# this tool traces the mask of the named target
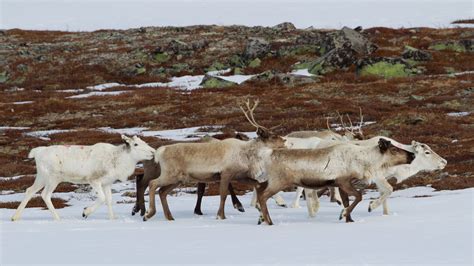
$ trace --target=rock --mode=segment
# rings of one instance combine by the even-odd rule
[[[272,27],[274,29],[282,31],[289,31],[296,30],[296,28],[293,23],[288,22],[285,22],[278,24]]]
[[[432,55],[427,51],[420,50],[412,47],[410,46],[405,46],[405,49],[403,53],[402,52],[402,57],[406,59],[410,59],[416,61],[427,61],[432,60]]]
[[[244,51],[243,56],[246,59],[250,60],[258,57],[262,58],[263,57],[269,52],[270,52],[270,47],[269,43],[265,40],[261,38],[252,38],[247,44]]]
[[[233,55],[229,60],[229,62],[230,66],[234,67],[238,67],[241,68],[245,67],[245,61],[241,56],[237,55]]]
[[[204,87],[205,88],[220,88],[232,86],[237,85],[237,83],[225,80],[219,77],[207,75],[205,75],[205,76],[200,84],[200,86]]]
[[[171,69],[171,73],[177,73],[185,71],[188,72],[192,72],[189,65],[186,63],[176,63],[178,64],[173,64]]]
[[[135,69],[135,71],[137,75],[144,74],[146,71],[146,69],[144,65],[140,63],[137,63],[135,66],[136,71]]]
[[[296,38],[296,44],[316,45],[319,47],[321,45],[323,38],[324,35],[323,34],[318,32],[309,31],[303,33]]]
[[[418,124],[426,121],[426,118],[422,116],[409,116],[411,117],[407,117],[405,121],[405,124],[412,125],[416,125]]]
[[[351,48],[357,53],[361,55],[366,55],[370,54],[376,50],[377,46],[371,42],[363,35],[361,33],[347,27],[343,27],[340,31],[338,31],[328,34],[324,39],[322,44],[322,48],[326,51],[330,51],[336,48],[340,48],[344,46],[347,46]]]
[[[288,86],[293,86],[311,83],[318,81],[316,77],[311,77],[299,75],[295,75],[287,73],[278,73],[275,71],[268,70],[260,74],[253,77],[247,81],[246,82],[250,81],[251,82],[268,82],[274,80],[276,80]]]
[[[366,58],[358,62],[356,66],[356,70],[358,75],[364,76],[368,76],[372,75],[379,76],[386,78],[403,77],[411,76],[411,75],[419,73],[419,70],[416,68],[412,68],[406,60],[398,58],[375,57],[377,58]]]
[[[183,52],[191,51],[192,49],[193,48],[186,43],[179,40],[172,40],[168,45],[166,49],[166,50],[171,52],[175,54],[179,54]]]
[[[327,53],[323,56],[317,59],[317,60],[310,64],[308,71],[313,74],[318,75],[323,75],[337,69],[345,69],[356,62],[357,58],[356,57],[356,53],[350,46],[347,42],[343,47],[336,48]]]
[[[249,62],[248,67],[253,68],[259,67],[261,64],[261,60],[259,58],[255,58],[255,59]]]

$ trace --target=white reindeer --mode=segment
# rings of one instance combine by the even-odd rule
[[[391,167],[387,169],[384,175],[376,177],[372,181],[375,183],[380,194],[379,198],[369,203],[369,212],[372,211],[382,204],[383,204],[383,214],[388,216],[389,212],[387,204],[387,199],[393,191],[393,187],[389,184],[387,180],[394,177],[400,182],[416,174],[421,171],[432,171],[444,169],[447,164],[446,160],[437,154],[426,144],[413,141],[411,147],[403,146],[398,145],[403,148],[408,149],[414,153],[415,157],[413,161],[409,164],[404,164]],[[308,213],[310,217],[314,217],[319,209],[319,198],[316,193],[317,192],[310,189],[304,189],[307,196]],[[366,141],[355,141],[350,143],[357,143],[360,145],[373,145],[374,142],[381,137],[375,137]],[[396,143],[393,139],[392,143]],[[298,198],[294,200],[300,200]]]
[[[114,219],[114,214],[112,208],[112,202],[111,185],[117,180],[124,181],[134,172],[137,162],[145,160],[152,160],[155,150],[139,138],[135,136],[132,138],[122,135],[125,144],[117,146],[106,143],[99,143],[90,146],[72,145],[57,145],[45,147],[38,147],[31,150],[28,157],[32,159],[34,158],[36,163],[37,173],[34,184],[26,190],[26,195],[12,218],[13,221],[20,219],[23,210],[28,202],[34,194],[44,187],[41,195],[51,213],[56,221],[60,219],[51,201],[52,193],[59,183],[64,182],[68,182],[82,184],[90,184],[97,194],[97,199],[93,205],[84,209],[83,217],[87,217],[92,213],[101,205],[106,201],[108,208],[108,214],[110,219]]]

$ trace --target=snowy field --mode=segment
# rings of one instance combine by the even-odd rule
[[[457,19],[465,19],[474,17],[474,6],[472,0],[293,0],[171,0],[139,0],[135,1],[127,0],[13,0],[1,0],[0,5],[0,29],[16,28],[29,29],[41,29],[77,31],[104,29],[121,29],[136,28],[144,26],[185,26],[202,24],[264,26],[272,26],[285,21],[293,22],[297,28],[306,28],[312,26],[318,28],[340,28],[344,26],[354,27],[358,26],[369,27],[381,26],[398,28],[403,27],[452,27],[451,22]]]
[[[113,204],[118,219],[108,221],[105,205],[86,220],[81,217],[82,209],[91,204],[91,194],[55,193],[54,196],[69,199],[72,207],[57,210],[63,220],[54,222],[49,211],[40,209],[26,209],[20,222],[9,222],[14,210],[0,209],[1,223],[0,265],[34,263],[40,262],[46,265],[57,264],[95,264],[99,263],[128,264],[149,264],[156,263],[173,264],[190,263],[213,264],[265,264],[269,263],[290,264],[380,264],[473,265],[473,189],[435,192],[430,188],[413,188],[394,192],[389,200],[392,215],[382,217],[380,208],[373,213],[367,212],[370,197],[375,197],[377,193],[369,192],[353,213],[355,223],[347,224],[337,219],[341,208],[323,196],[320,211],[316,218],[308,218],[304,200],[300,209],[282,208],[269,199],[270,214],[275,222],[275,226],[257,225],[258,212],[249,206],[251,194],[239,197],[246,208],[245,214],[234,210],[229,199],[226,206],[227,220],[215,220],[219,200],[217,196],[203,198],[204,216],[200,217],[193,214],[196,195],[182,193],[178,196],[169,196],[169,203],[176,221],[165,221],[160,206],[157,216],[147,222],[143,222],[140,217],[130,215],[132,204]],[[122,191],[133,190],[133,182],[115,184],[114,202],[123,200]],[[0,195],[0,201],[17,200],[22,194]],[[283,193],[286,203],[292,203],[294,192]]]

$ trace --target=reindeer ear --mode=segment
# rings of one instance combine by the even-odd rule
[[[388,140],[381,138],[380,137],[378,144],[380,151],[382,154],[386,152],[390,147],[391,146],[391,142]]]
[[[128,137],[125,135],[121,135],[121,137],[125,144],[129,145],[132,140],[132,139]]]

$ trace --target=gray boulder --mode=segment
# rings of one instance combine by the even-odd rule
[[[262,38],[251,38],[247,44],[244,51],[243,57],[246,59],[252,59],[260,57],[264,57],[269,51],[270,53],[270,46],[269,42]]]

